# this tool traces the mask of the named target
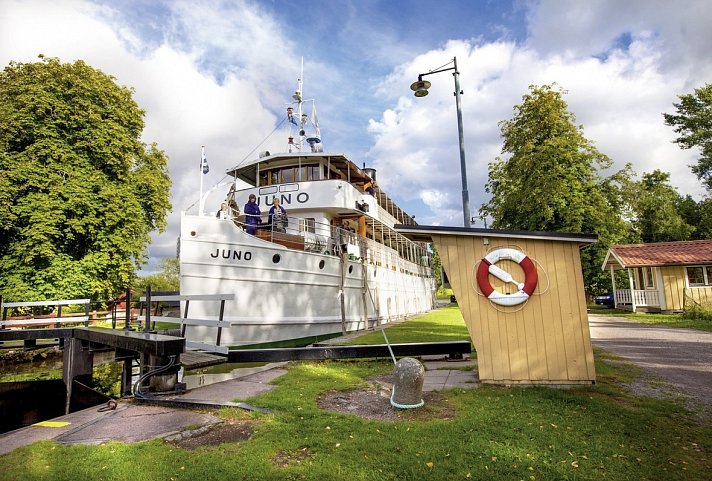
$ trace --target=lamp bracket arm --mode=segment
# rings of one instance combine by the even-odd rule
[[[433,74],[452,70],[455,70],[455,67],[450,67],[448,68],[440,69],[420,74],[418,76],[419,81],[422,80],[422,77]]]

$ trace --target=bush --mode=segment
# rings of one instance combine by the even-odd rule
[[[683,318],[693,320],[699,320],[703,321],[712,322],[712,307],[708,305],[703,305],[694,303],[691,307],[687,307],[684,311]]]

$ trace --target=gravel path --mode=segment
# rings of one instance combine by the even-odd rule
[[[691,408],[701,408],[708,413],[712,406],[712,333],[689,329],[678,329],[661,326],[637,323],[623,318],[589,315],[589,321],[592,343],[596,346],[633,362],[655,376],[667,382],[674,392],[686,399]]]

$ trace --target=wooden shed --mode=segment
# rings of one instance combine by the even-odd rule
[[[602,270],[610,270],[615,307],[630,310],[634,312],[641,310],[647,311],[680,312],[690,303],[712,303],[712,240],[700,240],[642,244],[618,245],[610,246],[602,266]],[[626,270],[627,285],[616,285],[615,272],[619,270]]]
[[[596,381],[579,249],[598,240],[596,236],[576,234],[445,227],[411,226],[396,226],[397,231],[414,240],[433,241],[455,294],[477,353],[480,380],[485,383],[502,384],[534,384],[557,385],[590,384]],[[521,303],[516,297],[518,293],[523,299]]]

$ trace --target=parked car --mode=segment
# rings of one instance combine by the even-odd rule
[[[594,300],[595,304],[605,306],[609,308],[613,308],[615,304],[614,295],[611,291],[607,293],[602,295],[596,296]]]

